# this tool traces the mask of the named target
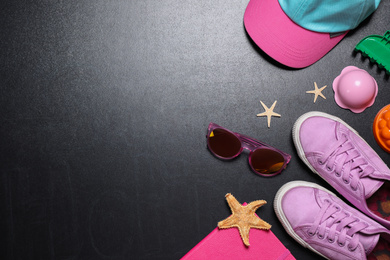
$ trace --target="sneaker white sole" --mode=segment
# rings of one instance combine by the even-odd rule
[[[282,199],[286,192],[293,188],[298,187],[303,187],[301,186],[315,188],[326,192],[336,197],[338,197],[335,194],[317,184],[304,181],[292,181],[285,184],[280,188],[275,196],[274,203],[274,210],[279,220],[285,229],[288,234],[304,247],[310,250],[327,259],[329,259],[312,247],[304,240],[297,234],[295,232],[287,218],[284,213],[282,207]]]

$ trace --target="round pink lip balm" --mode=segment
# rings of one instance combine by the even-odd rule
[[[343,108],[348,109],[355,113],[359,113],[363,112],[366,108],[371,106],[374,102],[377,95],[378,89],[377,83],[373,77],[367,72],[354,66],[347,66],[342,70],[341,74],[334,79],[333,84],[333,89],[335,93],[335,100],[338,105]]]

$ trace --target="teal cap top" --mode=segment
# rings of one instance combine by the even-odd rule
[[[317,32],[332,33],[344,32],[355,28],[372,13],[376,10],[381,0],[279,0],[279,4],[287,16],[297,24],[306,29]]]

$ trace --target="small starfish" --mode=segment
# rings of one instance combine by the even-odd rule
[[[315,88],[315,89],[310,91],[306,91],[306,93],[307,93],[315,94],[314,100],[314,104],[315,103],[318,97],[319,96],[320,96],[325,99],[327,98],[322,94],[322,90],[323,90],[328,86],[326,85],[319,89],[316,82],[314,82]]]
[[[262,113],[257,114],[258,117],[263,116],[267,116],[268,128],[270,128],[271,116],[281,117],[281,115],[277,113],[276,114],[273,110],[277,102],[276,100],[270,108],[268,108],[261,100],[260,102],[261,104],[266,111]]]
[[[232,212],[232,215],[218,223],[218,227],[221,229],[226,229],[234,227],[238,227],[240,235],[245,245],[249,247],[249,234],[250,228],[253,228],[269,230],[271,227],[271,225],[259,218],[255,213],[258,208],[267,203],[265,200],[257,200],[250,203],[244,206],[240,204],[232,194],[228,193],[225,196],[230,208]]]

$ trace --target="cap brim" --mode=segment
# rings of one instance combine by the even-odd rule
[[[247,32],[254,42],[268,55],[280,63],[293,68],[303,68],[313,64],[320,59],[326,54],[343,39],[347,32],[331,38],[329,33],[320,33],[308,30],[294,23],[284,12],[280,6],[278,0],[250,0],[244,15],[244,24]]]

